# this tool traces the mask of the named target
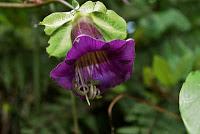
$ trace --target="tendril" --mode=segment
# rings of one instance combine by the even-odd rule
[[[94,85],[90,83],[90,84],[85,85],[87,84],[85,84],[77,86],[79,85],[77,84],[75,84],[75,86],[74,90],[77,94],[81,96],[85,96],[85,98],[89,106],[90,106],[90,101],[88,100],[92,100],[96,98],[100,98],[101,97],[100,94],[100,90],[95,86],[97,85]]]

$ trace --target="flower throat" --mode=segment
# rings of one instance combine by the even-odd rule
[[[74,92],[79,95],[82,96],[84,96],[89,106],[90,104],[89,99],[101,98],[100,94],[101,93],[98,87],[98,81],[92,79],[94,74],[95,69],[101,69],[99,66],[99,64],[103,64],[103,63],[108,61],[106,53],[103,51],[93,51],[95,52],[90,52],[84,55],[78,59],[75,63],[75,69],[74,88]],[[84,17],[84,18],[79,19],[77,23],[75,25],[72,30],[72,40],[75,41],[79,41],[75,39],[81,35],[87,35],[92,37],[96,39],[103,39],[103,37],[89,18]]]

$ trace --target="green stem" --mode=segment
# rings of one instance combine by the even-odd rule
[[[73,93],[71,91],[71,98],[72,104],[71,102],[72,106],[72,113],[73,117],[74,129],[74,134],[80,134],[79,130],[78,119],[77,115],[76,102],[75,98]]]
[[[33,52],[33,79],[34,95],[35,99],[36,97],[35,104],[37,108],[38,109],[39,109],[40,99],[40,82],[39,84],[40,80],[40,75],[39,77],[40,73],[40,69],[39,65],[40,65],[39,49],[38,47],[40,46],[36,46],[35,50]]]
[[[26,8],[37,7],[52,3],[60,3],[72,9],[74,9],[74,7],[70,4],[67,2],[63,0],[45,0],[39,3],[18,3],[4,2],[0,2],[0,8]]]

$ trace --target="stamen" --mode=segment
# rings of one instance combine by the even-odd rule
[[[89,98],[93,99],[92,96],[93,96],[93,92],[94,90],[93,85],[90,85],[89,95],[88,93]]]
[[[87,93],[85,97],[86,97],[86,100],[89,106],[90,106],[90,102],[88,98]]]
[[[93,88],[93,93],[92,98],[93,100],[96,96],[97,90],[96,91],[96,86],[91,85]]]
[[[86,102],[87,100],[88,105],[90,105],[90,99],[101,98],[100,94],[100,90],[97,88],[98,82],[94,80],[92,80],[94,71],[94,68],[99,68],[99,64],[103,62],[109,62],[106,54],[104,51],[101,51],[97,52],[92,52],[87,54],[83,56],[76,62],[75,67],[76,74],[75,75],[75,80],[74,85],[75,89],[74,91],[81,96],[85,96]]]
[[[88,91],[88,89],[86,92],[86,89],[87,85],[86,87],[82,85],[84,85],[84,82],[80,72],[80,69],[77,69],[80,80],[83,90],[84,94],[82,94],[86,96],[85,97],[89,106],[90,106],[90,103],[87,95]],[[79,86],[79,88],[80,88],[80,87]]]

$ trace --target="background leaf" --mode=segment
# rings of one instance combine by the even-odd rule
[[[200,131],[200,121],[199,123],[200,117],[200,112],[199,114],[200,106],[200,72],[198,71],[197,71],[189,74],[186,80],[181,89],[179,97],[179,103],[181,115],[185,125],[187,129],[190,134],[198,134]]]
[[[127,98],[120,100],[113,108],[113,124],[116,133],[121,129],[131,133],[131,129],[137,129],[139,134],[184,134],[188,133],[180,116],[178,101],[178,97],[180,89],[186,77],[191,70],[195,71],[200,69],[200,33],[199,0],[102,0],[106,7],[114,11],[128,22],[133,22],[135,29],[130,31],[126,37],[135,39],[136,45],[136,58],[134,64],[134,69],[130,79],[120,85],[104,93],[102,99],[91,101],[91,107],[88,107],[86,103],[78,98],[76,98],[78,122],[80,130],[82,134],[110,134],[110,127],[107,110],[109,105],[117,95],[123,93],[128,95],[153,104],[177,116],[177,118],[164,112],[160,112],[145,104],[142,104],[136,100]],[[45,16],[54,12],[64,12],[70,9],[57,2],[38,7],[22,9],[8,9],[0,8],[0,107],[0,133],[7,128],[7,133],[16,134],[33,134],[37,133],[42,134],[61,134],[65,133],[69,134],[74,133],[73,128],[73,120],[72,116],[70,96],[69,92],[56,85],[49,77],[49,73],[61,60],[54,57],[50,58],[45,49],[48,44],[48,39],[43,30],[43,26],[38,26],[38,24]],[[160,57],[171,69],[172,73],[176,78],[175,82],[169,86],[161,83],[153,70],[153,61],[155,55]],[[198,120],[199,107],[197,106],[194,111],[198,111],[191,116]],[[7,2],[23,2],[23,0],[10,0]],[[9,111],[5,113],[5,105],[9,106]],[[60,26],[51,35],[58,33]],[[77,0],[82,4],[88,0]],[[71,22],[67,22],[60,27],[63,27]],[[191,115],[188,107],[187,115]],[[146,20],[145,25],[140,22]],[[169,88],[171,90],[163,90]]]
[[[169,86],[173,85],[176,81],[175,80],[175,76],[174,78],[173,72],[171,68],[165,59],[162,58],[158,56],[155,56],[153,60],[153,71],[155,75],[161,84],[166,85],[164,86]]]
[[[172,28],[176,28],[177,30],[182,31],[190,30],[191,26],[190,22],[189,21],[179,10],[175,9],[170,9],[157,13],[153,14],[140,20],[139,25],[144,28],[144,34],[149,34],[147,35],[154,38],[158,38],[161,35],[168,30]],[[179,21],[177,21],[177,18],[179,18]]]

